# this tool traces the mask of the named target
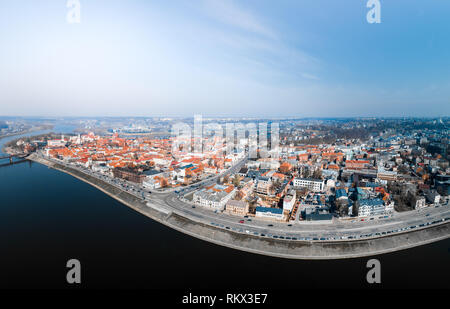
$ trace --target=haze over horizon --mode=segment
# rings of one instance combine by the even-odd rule
[[[81,24],[69,24],[66,20],[68,9],[65,1],[44,1],[19,0],[0,2],[0,116],[114,116],[189,117],[199,113],[206,117],[380,117],[437,117],[450,115],[450,37],[449,2],[397,1],[381,1],[381,24],[368,24],[366,0],[352,0],[344,3],[324,1],[281,1],[276,4],[270,0],[224,1],[94,1],[81,0]]]

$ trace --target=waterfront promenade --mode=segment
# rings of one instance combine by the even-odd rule
[[[237,218],[197,208],[193,209],[190,205],[179,200],[175,193],[153,193],[145,200],[137,195],[126,191],[91,174],[86,173],[76,168],[32,154],[29,159],[69,174],[93,186],[131,208],[152,219],[179,231],[206,241],[232,248],[265,255],[297,259],[334,259],[367,256],[380,254],[418,246],[450,237],[449,212],[449,206],[432,208],[419,212],[414,211],[400,214],[396,217],[374,222],[340,223],[324,225],[318,225],[298,224],[292,227],[279,223],[269,227],[266,222],[253,221],[242,224],[238,223]],[[365,236],[356,239],[356,235]],[[386,233],[393,230],[398,231]]]

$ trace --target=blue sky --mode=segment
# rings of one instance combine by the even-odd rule
[[[0,115],[86,116],[192,116],[197,113],[207,116],[298,117],[393,116],[450,116],[450,1],[438,0],[381,1],[381,24],[369,24],[366,20],[366,0],[326,1],[287,0],[283,1],[256,0],[228,1],[203,0],[195,1],[81,0],[81,24],[68,24],[66,1],[0,0]]]

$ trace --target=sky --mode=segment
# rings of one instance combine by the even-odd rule
[[[80,23],[68,23],[67,0],[0,0],[0,115],[17,116],[99,116],[188,117],[198,114],[208,117],[319,117],[421,116],[432,117],[450,116],[450,0],[381,0],[381,23],[368,24],[366,16],[370,9],[366,7],[367,0],[240,0],[157,0],[80,0]]]

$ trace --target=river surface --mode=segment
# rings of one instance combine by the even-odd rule
[[[450,239],[419,247],[374,257],[381,261],[381,285],[371,286],[366,281],[366,263],[370,258],[322,261],[289,260],[258,255],[223,247],[190,237],[158,223],[136,212],[87,184],[68,175],[39,164],[27,162],[0,168],[0,288],[61,288],[70,287],[66,282],[66,262],[73,257],[81,261],[83,288],[237,288],[244,287],[293,289],[316,288],[450,288]],[[0,140],[0,148],[4,143],[18,136]],[[71,128],[57,127],[62,132],[70,132]]]

